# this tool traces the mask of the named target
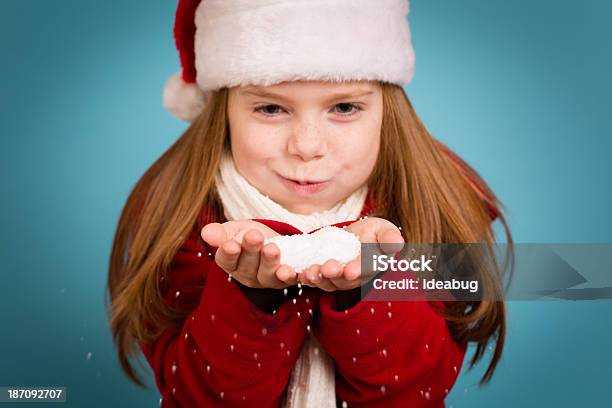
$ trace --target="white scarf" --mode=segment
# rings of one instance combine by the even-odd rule
[[[220,170],[215,178],[216,188],[223,205],[225,217],[229,220],[251,219],[256,218],[280,221],[292,225],[306,233],[320,227],[358,218],[364,205],[367,193],[367,186],[360,188],[343,201],[326,211],[309,214],[300,214],[292,213],[261,193],[253,186],[237,171],[230,152],[224,151],[221,159]],[[324,350],[314,335],[310,331],[306,337],[289,382],[284,402],[284,408],[305,408],[309,407],[336,408],[334,361]]]

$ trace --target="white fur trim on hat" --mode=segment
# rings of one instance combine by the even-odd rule
[[[406,86],[412,79],[415,69],[415,57],[407,17],[409,10],[409,0],[208,0],[200,2],[195,15],[196,30],[195,43],[197,82],[201,89],[208,90],[249,84],[266,86],[286,81],[301,80],[323,80],[336,81],[359,80],[377,80]]]
[[[194,83],[186,83],[182,78],[181,71],[170,77],[165,84],[163,92],[163,107],[180,119],[186,121],[192,121],[202,112],[207,100],[208,93],[203,91]]]

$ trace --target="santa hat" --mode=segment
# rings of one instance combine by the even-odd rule
[[[415,58],[408,21],[409,0],[179,0],[174,29],[174,35],[181,62],[182,70],[170,78],[164,87],[163,102],[165,108],[184,121],[193,121],[204,108],[210,91],[226,87],[246,85],[270,85],[291,80],[326,80],[330,81],[375,80],[404,86],[412,80],[415,69]]]

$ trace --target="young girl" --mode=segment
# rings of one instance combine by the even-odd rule
[[[498,218],[511,238],[497,199],[475,172],[427,132],[402,89],[413,78],[415,61],[407,19],[409,2],[401,0],[308,0],[180,0],[178,6],[174,32],[183,72],[171,78],[164,92],[164,105],[180,118],[192,122],[188,129],[146,172],[131,192],[119,222],[112,251],[109,275],[110,321],[121,365],[131,380],[143,386],[129,359],[142,351],[154,372],[162,406],[206,407],[210,406],[315,407],[442,406],[460,371],[468,342],[477,344],[471,367],[482,358],[489,339],[496,342],[492,359],[481,382],[489,381],[502,354],[505,330],[504,302],[476,301],[437,302],[415,301],[375,302],[360,298],[361,275],[359,258],[344,265],[333,259],[298,273],[287,265],[280,265],[279,247],[263,240],[280,235],[311,233],[326,225],[344,227],[365,243],[494,243],[491,221]],[[483,294],[500,291],[492,283]]]

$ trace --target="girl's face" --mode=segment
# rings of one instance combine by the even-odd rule
[[[231,88],[229,92],[228,111],[232,155],[237,169],[254,187],[291,212],[305,214],[327,210],[364,185],[375,165],[379,150],[382,119],[382,89],[376,81],[365,81],[338,83],[315,81],[294,81],[264,87],[248,86]]]

